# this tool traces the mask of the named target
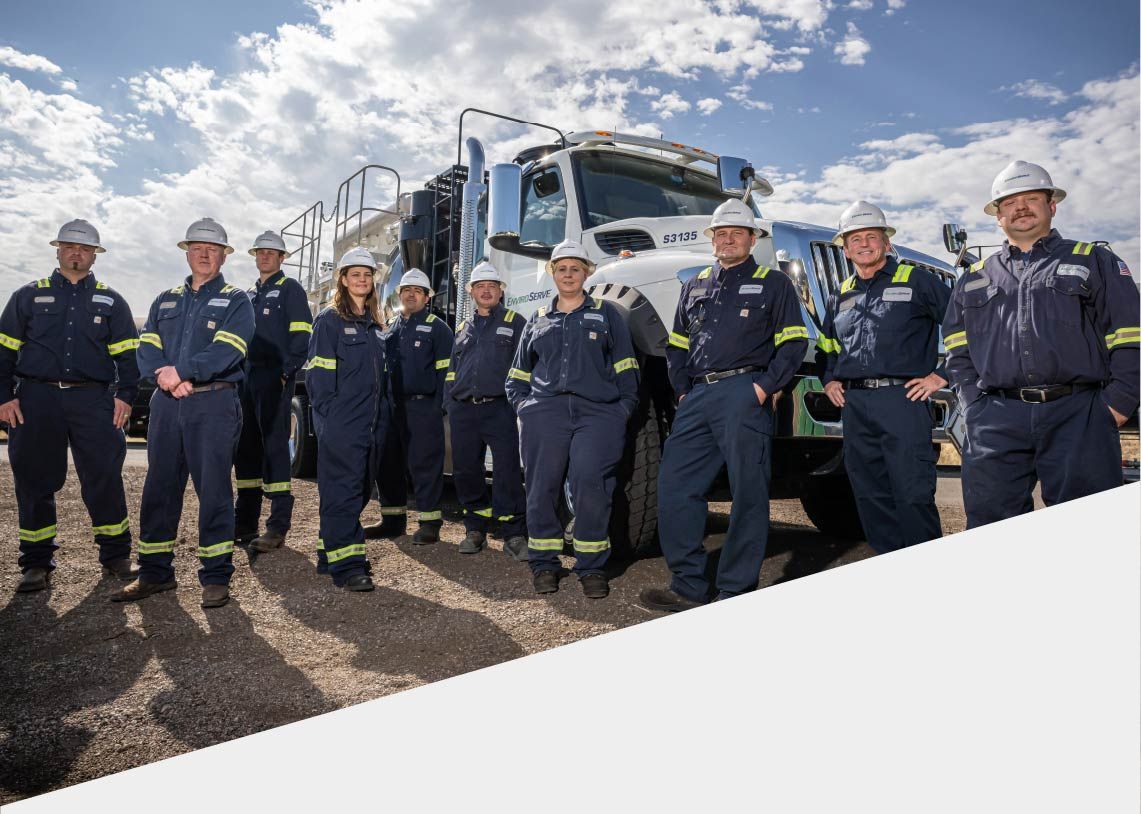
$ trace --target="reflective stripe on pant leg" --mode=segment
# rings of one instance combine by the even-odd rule
[[[227,585],[233,572],[232,553],[234,534],[234,515],[230,473],[234,452],[240,436],[242,416],[237,394],[232,390],[218,390],[197,394],[182,400],[185,404],[182,415],[183,445],[199,502],[199,580],[202,585]]]
[[[295,380],[291,376],[283,386],[275,370],[272,387],[258,394],[259,405],[258,416],[261,427],[263,446],[263,472],[265,483],[264,492],[270,503],[269,515],[265,527],[285,534],[291,527],[295,498],[291,489],[291,465],[289,447],[291,406]]]
[[[499,522],[499,534],[505,538],[526,535],[525,511],[526,505],[520,461],[518,430],[515,415],[506,399],[493,403],[481,421],[482,434],[492,453],[493,458],[491,507]]]
[[[485,480],[484,451],[486,447],[480,429],[480,416],[483,406],[460,402],[450,404],[448,415],[450,430],[453,476],[453,482],[458,500],[464,511],[464,524],[468,531],[486,532],[491,514],[491,508]]]
[[[23,571],[32,568],[54,568],[53,552],[59,547],[55,540],[56,512],[55,493],[64,487],[67,469],[67,441],[59,391],[53,392],[49,386],[26,381],[21,383],[17,395],[21,402],[24,423],[8,428],[9,440],[8,450],[18,511],[19,545],[19,566]],[[48,528],[53,529],[50,535],[42,536]],[[37,539],[24,539],[33,536]]]
[[[174,579],[173,558],[173,540],[177,537],[188,473],[182,447],[183,441],[179,414],[183,403],[156,389],[150,400],[147,437],[147,451],[148,465],[141,498],[138,558],[141,570],[140,579],[149,582],[163,583]],[[168,547],[152,548],[151,545]]]
[[[124,432],[114,426],[114,400],[111,393],[91,388],[71,390],[62,402],[76,473],[80,482],[82,498],[92,520],[95,541],[99,547],[99,561],[104,564],[128,558],[131,552],[131,537],[127,517],[128,513],[122,477],[122,469],[126,455],[126,442]]]
[[[520,416],[522,424],[521,447],[527,484],[526,494],[529,558],[528,563],[532,572],[559,569],[558,553],[562,550],[564,529],[558,518],[557,508],[560,501],[568,462],[571,437],[571,423],[569,407],[569,396],[554,396],[540,399],[522,409]]]
[[[442,519],[439,509],[443,488],[444,441],[443,426],[443,415],[433,401],[411,401],[406,404],[407,417],[410,434],[408,445],[408,469],[411,475],[414,494],[421,522],[434,522]]]
[[[235,532],[242,537],[256,535],[260,527],[260,517],[263,497],[261,489],[263,484],[262,473],[263,446],[257,418],[256,404],[251,382],[247,380],[242,383],[240,391],[240,402],[242,410],[242,429],[234,460],[237,494],[235,504]]]
[[[319,438],[320,453],[317,462],[317,475],[319,494],[320,532],[325,560],[335,585],[341,585],[355,573],[369,573],[364,544],[364,533],[358,519],[368,499],[371,484],[369,465],[373,445],[368,433],[368,416],[338,417],[326,422]]]
[[[568,476],[575,513],[573,544],[576,556],[574,573],[602,573],[611,553],[608,533],[613,495],[617,480],[617,469],[624,450],[626,418],[619,404],[599,404],[573,396],[576,417],[568,455],[569,461]]]

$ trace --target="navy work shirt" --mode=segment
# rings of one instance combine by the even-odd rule
[[[683,284],[666,353],[671,384],[678,397],[689,393],[697,376],[752,366],[757,368],[751,379],[770,396],[787,385],[805,358],[808,334],[802,318],[800,304],[791,280],[781,272],[762,267],[750,256],[736,266],[725,270],[719,263],[707,268]]]
[[[821,381],[890,377],[911,379],[923,377],[933,372],[947,380],[945,368],[938,361],[938,334],[952,290],[929,271],[888,257],[886,264],[867,281],[855,273],[845,280],[838,294],[831,296],[824,324],[817,342],[817,358],[823,368]]]
[[[255,321],[254,337],[249,346],[248,360],[250,365],[267,368],[287,377],[291,376],[305,364],[310,335],[312,331],[312,318],[306,293],[298,281],[288,278],[280,269],[263,283],[259,280],[247,292],[253,306]]]
[[[173,365],[181,379],[200,385],[212,382],[240,382],[244,377],[243,364],[254,329],[253,309],[246,293],[237,287],[227,284],[219,273],[195,292],[191,287],[192,276],[187,278],[185,283],[158,295],[152,305],[142,333],[138,356],[141,376],[154,380],[156,369]]]
[[[516,411],[528,398],[541,398],[564,394],[574,394],[588,400],[603,403],[620,402],[627,416],[631,416],[638,402],[638,367],[628,327],[619,310],[611,303],[586,295],[583,303],[571,313],[557,311],[558,297],[536,311],[526,325],[505,384],[506,393]]]
[[[50,277],[31,282],[14,292],[0,317],[0,404],[14,398],[15,377],[50,381],[115,383],[115,397],[130,405],[136,396],[139,373],[136,357],[139,341],[129,306],[121,296],[89,273],[74,285],[57,269]]]
[[[506,379],[524,330],[525,322],[517,313],[497,304],[486,317],[475,313],[472,318],[459,325],[446,378],[445,398],[460,401],[473,398],[484,398],[504,396]]]
[[[390,394],[386,356],[386,335],[368,314],[345,320],[333,306],[323,310],[314,322],[308,349],[306,383],[312,408],[324,419],[334,410],[338,422],[368,422],[369,427],[375,427],[377,419],[387,407]]]
[[[970,404],[984,391],[1079,383],[1104,385],[1103,400],[1126,417],[1137,409],[1139,394],[1139,340],[1141,336],[1138,288],[1125,264],[1107,248],[1062,238],[1055,229],[1035,243],[1028,253],[1006,243],[1003,249],[975,264],[957,281],[943,325],[948,371],[963,405]]]
[[[454,335],[443,319],[431,313],[425,308],[415,314],[398,316],[389,323],[389,353],[396,358],[399,375],[394,382],[394,390],[398,397],[417,396],[436,396],[436,402],[441,403],[454,340]]]

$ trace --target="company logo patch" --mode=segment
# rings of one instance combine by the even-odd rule
[[[599,313],[589,313],[589,312],[584,315],[585,319],[600,321],[600,322],[605,321],[603,315]]]
[[[763,284],[746,284],[740,286],[738,290],[738,294],[760,294],[763,290]]]
[[[908,287],[892,287],[884,290],[882,299],[886,302],[908,302],[912,300],[913,294],[913,290]]]
[[[214,298],[209,301],[207,305],[210,307],[224,307],[228,306],[230,302],[228,298]]]
[[[274,289],[267,293],[266,297],[269,298],[277,297],[281,294],[279,289]]]
[[[94,316],[93,320],[95,324],[101,324],[102,318],[102,317],[97,315],[95,316]]]
[[[159,307],[161,309],[159,310],[173,308],[177,306],[177,302],[173,301],[168,301],[166,302],[162,302]]]
[[[34,298],[34,303],[50,303],[55,301],[55,296],[39,296]]]
[[[496,331],[497,335],[512,336],[514,335],[514,329],[509,328],[505,327],[500,327]]]
[[[417,331],[431,333],[432,329],[431,325],[417,325],[416,328]]]
[[[208,321],[207,323],[207,327],[208,329],[212,329],[216,328],[216,322],[214,321]]]
[[[263,309],[263,315],[268,315],[270,314],[270,310],[268,307]]]
[[[104,295],[93,295],[90,300],[94,303],[98,303],[103,304],[110,306],[114,305],[114,301],[111,297]]]
[[[1060,276],[1075,276],[1087,281],[1089,274],[1089,270],[1083,266],[1070,264],[1062,264],[1056,269],[1056,274]]]
[[[838,311],[842,312],[853,308],[863,299],[863,295],[855,297],[851,297],[842,301],[839,305]]]
[[[357,334],[357,328],[350,326],[345,326],[344,329],[344,333],[348,335],[353,335]]]

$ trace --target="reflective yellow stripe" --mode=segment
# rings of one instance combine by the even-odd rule
[[[232,553],[234,545],[232,540],[218,543],[210,546],[198,548],[197,553],[199,558],[205,559]]]
[[[254,479],[236,479],[236,485],[237,489],[261,489],[263,482],[259,477]]]
[[[284,276],[277,280],[275,284],[276,286],[280,286],[284,284],[286,279]]]
[[[128,350],[136,350],[140,345],[140,339],[128,339],[116,343],[108,344],[108,350],[111,355],[117,355]]]
[[[265,483],[262,488],[265,493],[276,493],[291,492],[291,482],[289,481],[283,482]]]
[[[19,351],[24,342],[6,334],[0,333],[0,347],[5,347],[14,351]]]
[[[319,551],[323,551],[325,550],[324,543],[322,538],[318,538],[317,545],[317,550]]]
[[[766,277],[770,270],[770,268],[765,266],[761,266],[752,274],[753,278],[758,278],[762,279]]]
[[[451,382],[455,381],[456,375],[455,371],[451,371],[446,374],[445,381],[447,382]]]
[[[946,350],[949,350],[969,345],[965,330],[944,336],[944,345]]]
[[[434,314],[430,314],[426,317],[425,321],[426,323],[430,323],[435,321],[436,320],[436,316]]]
[[[613,366],[616,373],[620,373],[629,370],[637,370],[639,367],[635,358],[631,357],[627,357],[614,363]]]
[[[419,521],[433,521],[442,519],[442,512],[439,510],[433,510],[431,511],[421,511],[419,514]]]
[[[245,356],[247,350],[246,343],[241,337],[226,331],[219,330],[215,333],[213,342],[224,342],[236,348]]]
[[[856,276],[852,275],[843,282],[840,291],[841,295],[850,292],[855,286],[856,280]]]
[[[980,260],[970,266],[970,272],[980,272],[985,265],[985,260]]]
[[[184,286],[180,285],[171,289],[168,293],[179,295],[184,292]]]
[[[705,279],[709,277],[712,271],[712,267],[711,266],[704,269],[697,275],[697,279]]]
[[[158,542],[148,542],[140,540],[138,543],[138,552],[140,555],[153,554],[170,553],[174,551],[175,542],[174,540]]]
[[[1094,247],[1094,244],[1090,243],[1079,242],[1075,245],[1072,253],[1076,255],[1089,255],[1092,251]]]
[[[540,551],[561,551],[565,541],[561,538],[528,538],[528,548]]]
[[[289,332],[301,332],[312,333],[312,327],[310,323],[300,321],[296,322],[290,322],[289,327]]]
[[[515,319],[516,313],[512,310],[507,310],[504,316],[504,321],[510,323]]]
[[[482,517],[491,518],[492,516],[492,509],[490,508],[469,511],[465,509],[465,514],[471,513]]]
[[[515,368],[511,368],[509,371],[508,376],[528,383],[531,379],[531,374],[525,371]]]
[[[591,553],[596,553],[610,549],[610,541],[607,539],[600,541],[582,541],[572,537],[572,544],[576,552]]]
[[[96,282],[96,289],[99,290],[105,290],[109,289],[109,286],[101,282]]]
[[[892,279],[892,283],[907,283],[909,279],[911,271],[914,269],[914,265],[905,264],[897,266],[897,270]]]
[[[352,556],[366,556],[366,546],[363,544],[351,544],[336,549],[330,550],[326,549],[327,561],[330,565]]]
[[[690,350],[690,342],[689,338],[680,334],[673,332],[669,332],[669,344],[676,347],[686,350]]]
[[[93,532],[95,535],[116,536],[127,532],[129,528],[129,519],[125,518],[120,523],[101,526],[93,526]]]
[[[140,337],[140,342],[150,344],[161,350],[164,347],[160,336],[156,333],[143,333]]]
[[[330,358],[315,356],[306,364],[306,369],[319,368],[330,370],[336,370],[337,366],[336,358]]]
[[[1107,349],[1111,350],[1118,346],[1128,344],[1138,344],[1141,339],[1141,328],[1137,327],[1118,328],[1114,333],[1106,336],[1106,341]]]
[[[435,369],[438,370],[447,369],[450,363],[450,359],[442,359],[436,361],[435,365]]]
[[[807,339],[808,335],[807,327],[802,326],[790,326],[775,333],[775,346],[779,346],[785,342],[796,339]]]
[[[57,532],[57,525],[53,525],[34,530],[19,528],[18,535],[20,541],[29,542],[41,542],[49,539],[55,536]]]
[[[408,507],[404,506],[393,507],[381,507],[381,515],[384,516],[406,515]]]
[[[50,287],[50,278],[42,278],[36,282],[36,288],[46,288]]]
[[[498,515],[497,520],[501,522],[508,522],[515,519],[515,515],[504,515],[499,517]]]
[[[842,350],[840,343],[834,339],[820,335],[817,339],[817,347],[826,353],[840,353]]]

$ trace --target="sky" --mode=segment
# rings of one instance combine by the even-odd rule
[[[983,214],[993,176],[1014,158],[1043,164],[1068,194],[1054,222],[1063,235],[1082,240],[1108,240],[1135,273],[1141,266],[1141,162],[1138,4],[1099,2],[1096,18],[1052,0],[942,3],[912,0],[566,0],[562,3],[442,0],[254,0],[242,3],[202,0],[191,4],[5,0],[0,54],[0,303],[22,284],[55,268],[50,242],[61,223],[78,216],[95,223],[108,250],[95,265],[97,275],[125,295],[137,315],[188,273],[177,244],[191,221],[207,215],[223,223],[238,251],[223,269],[228,279],[246,286],[257,274],[244,251],[264,229],[279,229],[319,199],[331,209],[339,183],[367,162],[398,168],[407,191],[454,162],[459,111],[474,106],[569,130],[611,129],[666,138],[749,159],[774,183],[775,195],[761,201],[764,216],[834,225],[849,202],[863,197],[884,207],[900,242],[945,258],[939,226],[951,220],[967,227],[972,243],[1000,243],[994,219]],[[463,133],[483,139],[491,162],[509,160],[520,149],[547,139],[537,132],[469,116]]]

